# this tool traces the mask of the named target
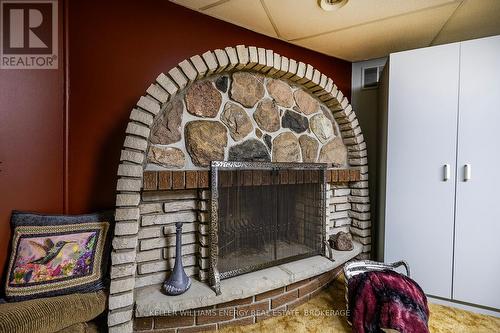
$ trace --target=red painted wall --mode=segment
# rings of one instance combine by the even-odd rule
[[[8,249],[10,238],[10,213],[13,209],[52,213],[63,213],[63,167],[64,149],[63,130],[64,118],[63,105],[64,101],[63,38],[63,20],[59,20],[59,68],[51,70],[10,70],[0,69],[0,276],[8,255]],[[64,9],[60,6],[59,13],[61,18]]]
[[[70,115],[69,174],[70,212],[77,213],[113,206],[116,168],[129,114],[135,103],[160,72],[167,71],[186,58],[209,50],[242,44],[268,48],[288,57],[308,63],[334,79],[343,92],[349,95],[351,80],[351,63],[330,57],[285,43],[192,11],[165,1],[85,1],[71,2],[69,8],[70,97],[69,104]]]
[[[160,72],[165,72],[186,58],[209,50],[242,44],[268,48],[288,57],[308,63],[332,78],[346,95],[350,97],[351,63],[300,48],[200,14],[165,1],[145,0],[103,1],[64,1],[67,11],[63,16],[67,23],[68,42],[67,47],[69,65],[67,74],[61,67],[56,71],[0,71],[0,162],[0,203],[0,264],[4,264],[9,236],[9,217],[12,209],[52,212],[80,213],[112,208],[115,200],[116,171],[128,116],[135,103]],[[64,132],[69,133],[67,162],[68,166],[66,191],[63,184],[65,159],[64,150]],[[64,107],[64,88],[69,90],[68,108]],[[68,129],[64,125],[64,112],[68,111]],[[64,86],[64,74],[69,77],[68,87]],[[67,208],[63,209],[65,196]]]

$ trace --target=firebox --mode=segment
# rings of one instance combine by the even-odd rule
[[[251,162],[217,162],[211,162],[211,215],[210,238],[210,274],[211,282],[217,293],[220,293],[219,280],[295,260],[324,253],[326,198],[326,164]]]

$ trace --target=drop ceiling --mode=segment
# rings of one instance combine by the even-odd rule
[[[345,6],[332,11],[323,11],[316,0],[170,0],[175,3],[262,34],[329,55],[353,62],[382,57],[394,52],[500,34],[500,0],[349,0]]]

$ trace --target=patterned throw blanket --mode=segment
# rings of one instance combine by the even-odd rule
[[[428,325],[429,311],[425,294],[416,282],[405,276],[392,271],[372,271],[356,275],[349,280],[348,286],[349,318],[352,325],[353,332],[362,333],[383,332],[381,328],[397,330],[402,333],[416,333],[429,332]]]

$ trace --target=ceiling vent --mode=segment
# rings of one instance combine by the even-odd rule
[[[339,9],[347,4],[348,0],[319,0],[318,2],[320,7],[324,10],[327,11],[331,11]]]

